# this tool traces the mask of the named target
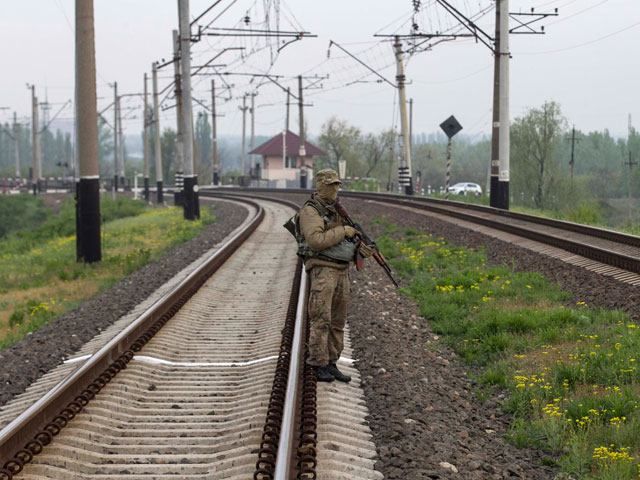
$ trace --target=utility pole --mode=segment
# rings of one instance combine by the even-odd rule
[[[509,44],[509,0],[496,0],[496,18],[494,46],[494,76],[493,99],[493,113],[490,194],[490,206],[506,210],[509,210],[510,150],[509,66],[510,59]]]
[[[286,117],[285,130],[288,131],[290,127],[290,97],[291,93],[290,92],[290,88],[287,88],[286,91],[287,96],[286,99]]]
[[[245,160],[246,154],[246,113],[248,108],[246,105],[247,94],[243,95],[243,103],[242,107],[239,107],[242,112],[242,134],[241,157],[241,175],[245,175],[245,171],[246,165],[245,166],[246,158]]]
[[[628,118],[628,137],[627,142],[628,156],[628,160],[626,164],[629,168],[629,172],[627,176],[628,202],[628,219],[629,225],[632,225],[632,193],[631,182],[633,167],[639,163],[637,161],[633,161],[632,156],[630,145],[633,132],[632,119],[631,113]]]
[[[299,92],[298,96],[299,106],[299,120],[300,142],[299,150],[300,172],[300,189],[307,189],[307,175],[305,158],[306,156],[305,141],[304,108],[303,93],[302,76],[298,75],[298,88]]]
[[[38,116],[38,99],[35,93],[35,85],[31,85],[30,87],[32,95],[32,172],[31,177],[33,193],[35,196],[40,190],[40,178],[39,171],[40,149],[39,121]]]
[[[574,177],[575,155],[575,143],[580,140],[576,138],[576,135],[575,126],[572,127],[571,144],[571,156],[569,164],[570,166],[570,170],[571,186],[573,189]]]
[[[633,171],[633,167],[639,163],[633,160],[631,151],[629,148],[628,155],[628,160],[626,164],[629,168],[629,172],[627,176],[628,201],[628,219],[629,225],[632,225],[632,187],[631,180]]]
[[[217,135],[217,116],[216,109],[215,86],[215,80],[211,79],[211,84],[212,106],[212,155],[213,177],[213,183],[216,187],[220,182],[219,173],[220,175],[219,162],[218,150]]]
[[[147,74],[145,71],[144,76],[144,82],[143,93],[144,97],[143,102],[144,103],[143,110],[143,165],[144,187],[144,200],[148,203],[150,199],[149,182],[149,165],[150,143],[149,135],[150,121],[150,111],[148,101],[148,81]]]
[[[509,87],[510,82],[509,69],[510,58],[509,41],[509,0],[499,0],[500,10],[499,73],[499,167],[498,202],[497,208],[509,210],[510,155],[510,116]]]
[[[410,151],[413,152],[413,104],[413,100],[411,97],[409,100],[409,133]]]
[[[18,113],[14,112],[13,117],[13,131],[15,163],[15,174],[16,178],[20,178],[21,174],[20,173],[20,165],[19,142],[19,125],[17,121],[17,114]]]
[[[125,177],[124,173],[125,169],[124,164],[124,140],[122,126],[122,117],[121,100],[122,96],[119,96],[117,100],[117,108],[118,120],[117,125],[119,142],[118,145],[119,146],[118,153],[118,164],[119,170],[118,170],[120,185],[124,193],[125,189]]]
[[[407,104],[405,88],[405,82],[406,78],[404,72],[402,45],[398,36],[396,36],[394,44],[397,66],[397,73],[396,78],[399,97],[401,128],[403,143],[403,153],[399,168],[399,183],[404,186],[405,195],[413,195],[412,177],[411,170],[411,151],[409,133],[409,126],[407,110]]]
[[[164,203],[163,192],[163,179],[162,164],[161,149],[160,126],[159,101],[158,98],[158,86],[157,71],[158,63],[154,62],[152,65],[152,78],[153,100],[153,114],[154,136],[154,151],[157,189],[157,203],[160,205]]]
[[[499,183],[500,162],[499,151],[500,125],[500,73],[501,25],[501,0],[496,0],[495,15],[495,32],[493,53],[494,61],[493,96],[491,159],[490,174],[490,206],[496,208],[500,208]]]
[[[194,167],[194,142],[192,112],[191,71],[191,64],[190,51],[191,37],[189,7],[189,0],[178,0],[179,23],[180,29],[180,42],[181,76],[183,131],[184,177],[184,218],[188,220],[194,220],[200,217],[197,176]]]
[[[94,11],[94,0],[75,0],[76,18],[75,38],[76,92],[76,118],[77,144],[79,164],[79,182],[76,190],[77,200],[76,214],[77,260],[88,263],[101,261],[100,208],[98,151],[98,144],[96,82],[95,52]]]
[[[177,191],[174,196],[174,204],[178,206],[182,205],[184,208],[184,128],[182,87],[180,54],[181,44],[180,36],[178,30],[173,30],[173,41],[174,55],[173,59],[174,69],[174,77],[176,105],[176,118],[177,122],[176,137],[176,167],[174,180],[174,184]]]
[[[114,122],[113,133],[114,137],[113,146],[114,168],[113,191],[116,192],[118,191],[118,178],[119,168],[118,164],[119,148],[118,123],[119,116],[118,115],[118,86],[116,81],[113,85],[114,91]]]
[[[251,152],[255,147],[255,96],[258,94],[255,92],[251,92],[251,102],[250,111],[251,117],[250,144],[249,148]],[[253,158],[252,156],[251,164],[250,168],[256,166],[253,163]]]

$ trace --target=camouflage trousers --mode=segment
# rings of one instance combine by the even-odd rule
[[[316,266],[310,270],[310,294],[308,304],[308,313],[310,329],[309,336],[309,356],[306,363],[315,366],[323,366],[338,360],[343,349],[344,328],[347,314],[347,300],[349,292],[349,286],[348,269],[339,269],[321,266]]]

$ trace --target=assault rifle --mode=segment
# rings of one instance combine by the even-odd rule
[[[334,206],[339,215],[345,220],[346,224],[352,227],[358,231],[358,235],[363,243],[373,251],[372,256],[385,272],[388,277],[398,289],[399,285],[392,275],[391,268],[377,246],[375,242],[371,237],[367,235],[363,228],[358,223],[354,222],[341,204],[337,200],[334,205]],[[356,249],[356,267],[358,271],[364,268],[364,257],[359,253],[359,249]]]

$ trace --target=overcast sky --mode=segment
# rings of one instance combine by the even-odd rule
[[[412,15],[411,0],[280,0],[280,30],[298,30],[302,28],[319,37],[295,42],[282,49],[273,66],[269,66],[272,50],[260,39],[207,37],[193,46],[193,64],[198,66],[220,52],[220,48],[245,45],[245,58],[229,50],[216,61],[227,65],[219,70],[234,73],[266,72],[285,76],[277,81],[296,89],[295,75],[330,75],[326,80],[316,82],[324,88],[305,90],[306,100],[314,105],[304,110],[311,134],[318,134],[323,123],[333,114],[366,131],[379,131],[398,124],[396,90],[388,84],[372,82],[377,78],[333,46],[327,59],[329,39],[337,42],[393,82],[396,68],[391,43],[372,37],[376,33],[409,33]],[[636,127],[640,124],[640,0],[512,0],[510,10],[550,12],[559,7],[560,16],[544,19],[545,35],[511,35],[511,118],[520,116],[530,107],[540,107],[546,99],[558,101],[569,123],[584,131],[609,129],[615,135],[626,136],[629,113],[634,115]],[[74,66],[74,2],[70,0],[26,0],[4,2],[0,22],[0,42],[4,45],[0,97],[0,121],[7,121],[14,110],[25,119],[30,113],[30,96],[25,83],[35,83],[40,100],[47,95],[53,111],[73,96]],[[437,45],[431,50],[413,55],[407,62],[407,96],[414,99],[414,132],[435,132],[443,120],[453,113],[463,126],[466,134],[479,137],[490,130],[492,85],[492,57],[489,48],[466,38]],[[95,0],[95,16],[99,109],[109,106],[113,93],[108,83],[118,80],[120,93],[141,93],[143,73],[150,70],[151,61],[171,58],[171,30],[177,27],[177,0]],[[276,85],[263,79],[227,75],[225,80],[232,90],[219,93],[219,131],[223,134],[241,134],[241,96],[263,82],[256,97],[256,134],[271,135],[284,128],[285,96]],[[209,24],[227,5],[234,4],[211,26],[216,27],[242,27],[245,15],[254,28],[264,28],[262,6],[275,0],[225,0],[198,23]],[[449,15],[432,1],[422,0],[423,9],[415,18],[421,32],[445,31],[455,25]],[[128,135],[140,132],[139,101],[132,97],[124,105],[129,109],[125,126]],[[490,8],[492,0],[449,0],[468,15]],[[210,77],[194,77],[194,96],[209,104]],[[493,34],[494,12],[489,11],[477,21],[488,33]],[[214,0],[191,0],[192,18],[205,10]],[[174,127],[173,109],[164,111],[161,120],[164,126]],[[161,73],[160,88],[169,84],[172,72],[171,66]],[[297,131],[297,109],[291,108],[291,129]],[[275,28],[276,11],[270,10],[271,27]],[[61,113],[61,117],[71,118],[72,108]]]

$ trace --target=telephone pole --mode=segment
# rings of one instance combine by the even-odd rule
[[[494,59],[493,91],[492,124],[491,162],[490,169],[490,206],[498,209],[500,204],[499,197],[499,182],[500,162],[499,158],[500,112],[500,55],[501,23],[501,0],[496,0],[495,15],[495,32],[493,53]]]
[[[18,113],[14,112],[13,117],[13,132],[15,163],[15,174],[16,178],[20,178],[21,174],[20,173],[20,163],[19,140],[19,125],[17,121],[17,114]]]
[[[184,218],[188,220],[194,220],[200,217],[197,177],[194,167],[194,140],[192,114],[191,67],[190,49],[191,39],[189,8],[189,0],[178,0],[179,21],[180,29],[180,57],[181,79],[182,101],[183,133],[184,187]]]
[[[414,143],[413,142],[413,98],[409,98],[409,133],[410,151],[413,152]]]
[[[250,111],[251,117],[250,144],[249,148],[251,152],[255,147],[255,96],[258,94],[255,92],[251,92],[251,102]],[[252,157],[250,168],[256,166],[253,163],[253,159]]]
[[[496,5],[500,10],[499,16],[500,24],[498,57],[499,63],[499,151],[498,149],[499,163],[498,202],[497,208],[508,210],[509,206],[510,158],[510,113],[509,90],[510,79],[509,72],[510,55],[509,44],[509,0],[498,0]]]
[[[394,48],[396,56],[397,72],[396,78],[399,95],[400,115],[403,144],[403,153],[399,168],[399,183],[404,186],[405,195],[413,195],[412,177],[411,170],[411,148],[409,134],[409,127],[405,86],[405,78],[403,59],[402,44],[398,36],[395,36]]]
[[[174,182],[176,192],[174,196],[174,202],[176,206],[184,205],[184,130],[183,107],[181,67],[180,63],[181,55],[180,56],[181,42],[178,30],[173,30],[173,42],[174,54],[173,58],[174,70],[174,77],[176,105],[176,118],[177,122],[176,135],[176,166]]]
[[[88,263],[101,261],[100,208],[98,151],[97,108],[95,54],[94,12],[93,0],[75,0],[76,16],[75,40],[76,92],[76,116],[77,145],[79,164],[79,180],[77,188],[76,226],[77,248],[77,260]]]
[[[580,139],[576,137],[576,133],[575,126],[572,127],[571,142],[571,156],[569,164],[570,166],[570,172],[571,186],[573,189],[574,177],[575,155],[575,146],[576,142],[580,141]]]
[[[291,94],[290,92],[290,88],[287,88],[286,91],[287,96],[286,99],[286,117],[285,130],[288,131],[290,127],[290,98]]]
[[[119,119],[118,110],[118,106],[119,102],[118,97],[118,85],[115,81],[113,85],[114,91],[114,122],[113,133],[114,137],[113,144],[114,170],[113,191],[116,192],[118,191],[118,179],[119,167],[118,163],[119,151],[118,120]]]
[[[39,129],[38,106],[38,99],[35,92],[35,85],[30,86],[32,97],[32,170],[31,177],[33,194],[36,195],[40,190],[40,174],[39,170],[40,160],[40,138]]]
[[[217,116],[216,109],[215,86],[215,80],[211,79],[211,84],[212,106],[212,155],[213,177],[213,183],[216,187],[220,182],[220,177],[219,158],[218,154],[217,131]]]
[[[124,158],[124,140],[122,126],[122,122],[121,95],[117,100],[117,109],[118,119],[117,126],[119,142],[118,157],[118,172],[120,184],[123,192],[125,191]]]
[[[245,93],[243,96],[243,103],[242,107],[239,107],[242,112],[242,135],[241,156],[241,175],[245,175],[246,149],[246,113],[248,108],[246,105],[247,94]]]
[[[153,100],[153,114],[154,136],[154,150],[157,192],[157,202],[159,205],[164,203],[163,192],[163,179],[162,164],[161,149],[160,126],[159,101],[158,96],[158,82],[157,73],[158,63],[155,61],[152,65],[152,78]]]
[[[496,0],[496,11],[494,49],[493,117],[491,155],[490,192],[490,207],[509,210],[509,187],[510,123],[509,98],[509,63],[510,59],[509,44],[509,0]]]
[[[149,134],[150,122],[150,111],[148,101],[148,83],[147,72],[144,73],[143,102],[144,103],[143,110],[143,165],[144,187],[144,200],[148,203],[150,199],[149,182],[149,166],[150,144]]]
[[[299,91],[298,95],[299,109],[299,120],[300,142],[299,150],[300,172],[300,189],[307,189],[307,175],[305,159],[306,155],[305,141],[304,109],[302,77],[303,76],[298,75],[298,87]]]

